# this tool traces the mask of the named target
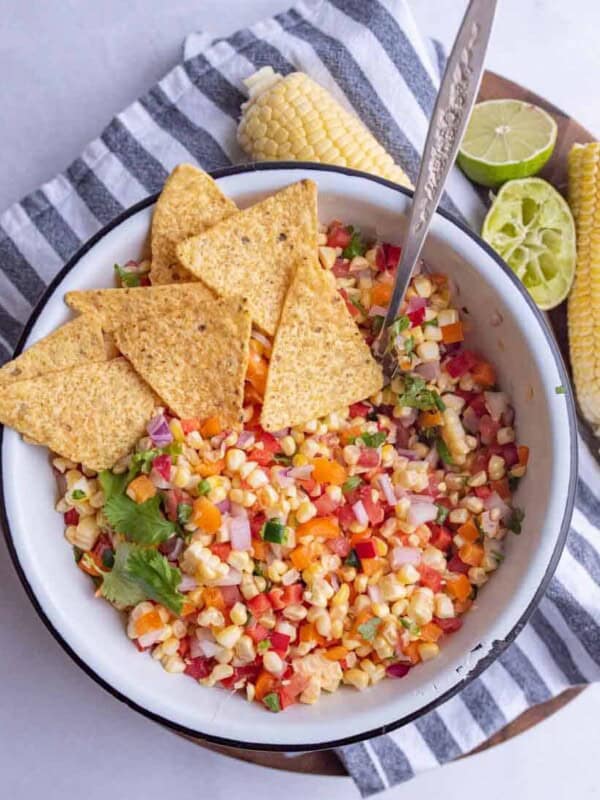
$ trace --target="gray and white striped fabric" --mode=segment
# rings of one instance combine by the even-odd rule
[[[441,48],[422,38],[403,0],[305,0],[287,12],[217,41],[204,34],[191,34],[186,44],[185,60],[152,89],[115,118],[95,141],[60,175],[7,210],[0,218],[0,362],[8,360],[31,310],[52,277],[83,242],[127,207],[161,188],[170,170],[180,161],[193,161],[209,170],[244,160],[235,138],[236,123],[244,96],[242,80],[262,65],[271,65],[282,73],[302,69],[330,90],[343,105],[356,111],[375,135],[414,180],[444,58]],[[514,644],[487,671],[460,694],[430,714],[392,734],[339,750],[339,755],[365,797],[468,752],[525,709],[551,697],[567,687],[600,679],[600,501],[590,487],[600,485],[597,465],[582,442],[577,506],[566,550],[544,600]],[[458,171],[450,179],[444,205],[478,226],[483,212],[480,199]]]

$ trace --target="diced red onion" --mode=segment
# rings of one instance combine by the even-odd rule
[[[239,504],[232,502],[230,512],[233,517],[241,517],[247,519],[248,517],[248,513],[246,508]]]
[[[160,552],[167,557],[168,561],[176,561],[181,553],[184,545],[183,541],[180,537],[172,536],[159,546]]]
[[[418,548],[412,547],[399,546],[393,548],[392,552],[391,565],[394,570],[405,564],[418,564],[421,560],[421,552]]]
[[[436,469],[438,465],[439,461],[439,454],[436,447],[432,447],[429,451],[424,460],[429,464],[432,469]]]
[[[214,586],[227,586],[240,585],[242,578],[242,576],[240,571],[230,566],[228,573],[223,577],[214,582]]]
[[[358,523],[362,526],[368,526],[369,520],[365,507],[362,501],[358,500],[352,505],[352,509],[356,519]]]
[[[488,510],[499,509],[500,513],[500,517],[503,522],[511,516],[511,509],[498,494],[497,492],[493,492],[490,496],[484,500],[484,507]]]
[[[287,488],[294,485],[294,479],[290,475],[290,469],[284,469],[279,470],[275,473],[274,480],[280,488]]]
[[[419,525],[436,520],[438,509],[433,503],[425,501],[426,502],[412,502],[407,515],[408,522],[413,525]]]
[[[201,651],[201,655],[208,658],[212,658],[218,655],[224,649],[217,642],[211,641],[206,640],[199,643],[198,649]]]
[[[420,364],[415,368],[415,372],[417,373],[428,382],[436,380],[440,374],[440,363],[438,359],[437,361],[431,361]]]
[[[197,582],[193,576],[188,575],[184,573],[179,584],[178,589],[181,593],[186,593],[193,590],[197,588],[198,586]]]
[[[310,478],[314,468],[313,465],[304,465],[306,466],[295,467],[289,470],[289,476],[297,480],[304,480]]]
[[[164,625],[163,627],[150,631],[138,637],[138,642],[142,648],[146,648],[150,647],[158,642],[163,636],[165,632]]]
[[[502,422],[504,426],[511,427],[514,422],[515,414],[514,410],[511,406],[507,406],[503,414],[502,418]]]
[[[375,585],[369,585],[367,591],[368,595],[372,603],[381,603],[383,599],[382,593],[380,587]]]
[[[494,392],[486,391],[484,393],[485,403],[486,407],[494,421],[499,421],[506,409],[508,404],[508,400],[507,395],[503,392]]]
[[[152,418],[148,424],[146,429],[155,446],[160,447],[164,446],[172,442],[173,437],[166,419],[161,413]]]
[[[414,296],[409,299],[406,311],[407,314],[410,314],[423,308],[426,306],[426,299],[418,296]]]
[[[244,448],[254,442],[256,436],[252,432],[244,430],[239,434],[236,446],[240,448]]]
[[[152,468],[149,474],[150,479],[156,488],[164,490],[169,489],[171,485],[169,481],[165,480],[165,479],[156,469]]]
[[[222,514],[225,514],[230,512],[230,506],[231,506],[230,502],[227,498],[222,501],[216,504],[217,507]]]
[[[269,349],[271,349],[272,345],[271,341],[265,336],[257,330],[252,330],[252,338],[259,342]]]
[[[238,551],[247,551],[251,549],[251,531],[248,519],[243,517],[232,517],[229,521],[230,538],[232,549]]]
[[[417,459],[417,454],[413,451],[409,449],[401,448],[396,448],[397,454],[408,459],[412,461]]]
[[[387,313],[387,309],[382,306],[376,305],[372,305],[369,310],[369,317],[377,316],[381,316],[385,317]]]
[[[273,437],[277,439],[281,439],[288,435],[290,430],[288,426],[285,428],[281,429],[272,433]]]
[[[411,502],[416,504],[423,503],[429,503],[433,502],[433,497],[429,494],[423,494],[407,493],[406,496]]]
[[[330,583],[335,593],[340,587],[340,582],[338,576],[334,573],[330,573]]]
[[[468,406],[465,410],[462,416],[462,420],[465,428],[470,434],[475,435],[479,432],[480,423],[480,419],[472,407]]]
[[[409,413],[402,417],[397,420],[403,428],[408,428],[412,426],[417,420],[418,412],[416,408],[411,408]]]
[[[406,676],[410,670],[412,665],[408,663],[403,663],[397,662],[392,664],[391,664],[386,667],[386,674],[393,678],[402,678]]]
[[[356,272],[356,268],[354,269],[350,268],[349,271],[355,273],[355,277],[359,280],[364,279],[369,279],[373,276],[370,269],[366,269]]]
[[[498,529],[498,522],[491,519],[490,511],[484,511],[480,518],[480,526],[483,533],[489,536],[493,536],[497,533]]]
[[[395,493],[389,475],[385,473],[381,473],[378,478],[379,484],[387,502],[391,505],[395,505],[397,501]]]

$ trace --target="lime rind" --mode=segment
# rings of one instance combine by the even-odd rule
[[[551,116],[537,106],[516,100],[491,100],[477,104],[474,108],[460,150],[457,161],[461,168],[470,179],[485,186],[494,188],[509,180],[532,176],[542,168],[553,153],[557,134],[557,126]]]
[[[568,295],[574,279],[576,259],[575,227],[572,215],[564,198],[547,182],[539,178],[526,178],[508,182],[499,191],[485,219],[482,230],[482,237],[504,260],[521,281],[539,307],[545,311],[560,304]]]

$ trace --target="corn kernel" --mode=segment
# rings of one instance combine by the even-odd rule
[[[288,435],[283,437],[280,441],[280,445],[285,455],[289,457],[293,455],[296,451],[296,443],[291,435]]]
[[[431,642],[429,643],[422,643],[418,644],[417,649],[420,657],[423,662],[427,661],[437,657],[439,655],[440,649],[436,643]]]
[[[284,663],[278,654],[271,650],[267,650],[263,657],[263,665],[266,671],[277,677],[282,675],[286,668]]]
[[[350,685],[359,690],[363,690],[367,688],[369,681],[367,673],[357,668],[353,668],[345,671],[343,675],[343,684]]]
[[[242,450],[238,448],[232,448],[227,451],[226,458],[226,468],[231,472],[237,472],[247,459],[246,453]]]
[[[238,601],[233,606],[230,611],[230,618],[232,623],[237,626],[241,626],[245,625],[248,616],[246,608],[244,604]]]
[[[307,500],[301,502],[296,511],[296,516],[297,522],[301,524],[307,522],[315,517],[317,512],[316,506],[311,502]]]

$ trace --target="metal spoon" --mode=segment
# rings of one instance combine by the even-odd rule
[[[399,309],[421,251],[450,170],[455,160],[469,116],[477,95],[483,70],[484,60],[495,14],[496,0],[471,0],[463,19],[444,73],[431,119],[409,215],[408,226],[397,271],[393,293],[382,328],[376,341],[374,350],[381,360],[384,372],[389,379],[396,366],[388,346],[391,326],[397,318]]]

